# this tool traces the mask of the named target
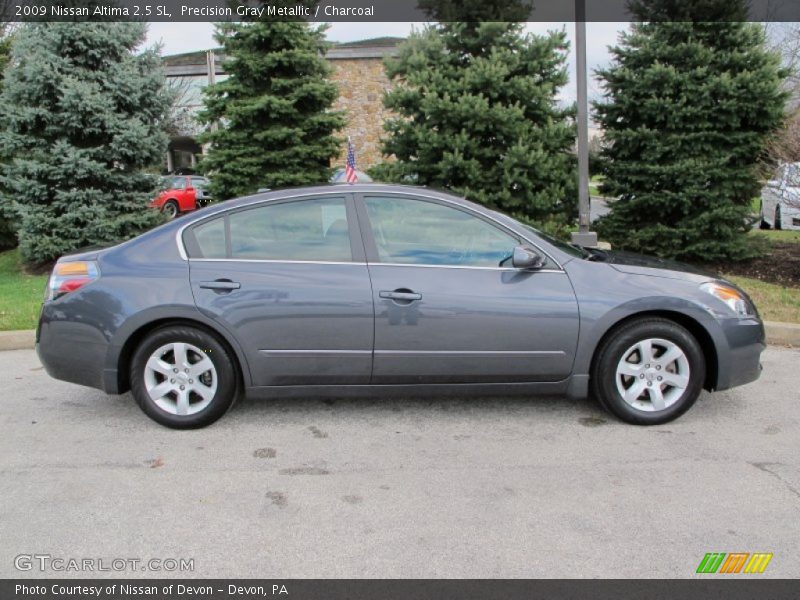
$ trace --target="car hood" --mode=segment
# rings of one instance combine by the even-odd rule
[[[681,262],[645,255],[622,251],[605,251],[603,255],[603,262],[618,271],[625,273],[648,275],[676,279],[703,281],[721,278],[718,274]]]

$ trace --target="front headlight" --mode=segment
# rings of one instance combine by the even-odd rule
[[[736,314],[741,317],[755,316],[755,308],[743,294],[734,288],[719,282],[709,282],[699,286],[702,290],[714,296],[723,302]]]

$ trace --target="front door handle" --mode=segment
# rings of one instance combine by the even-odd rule
[[[386,299],[406,301],[414,301],[419,300],[423,297],[421,294],[410,291],[411,290],[399,289],[401,290],[387,291],[380,291],[379,296]]]
[[[232,291],[241,287],[240,283],[224,279],[220,279],[213,281],[202,281],[198,284],[200,288],[206,289],[210,289],[218,291]]]

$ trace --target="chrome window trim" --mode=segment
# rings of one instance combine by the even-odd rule
[[[257,259],[223,258],[189,258],[188,262],[233,262],[256,263],[273,263],[296,264],[313,264],[320,265],[324,264],[331,265],[349,265],[366,266],[366,262],[342,261],[327,261],[305,260]]]
[[[340,265],[373,266],[398,267],[410,267],[473,270],[481,270],[509,272],[552,273],[566,273],[561,269],[548,269],[528,270],[511,267],[444,265],[404,263],[374,263],[346,261],[285,260],[275,259],[250,259],[228,258],[190,258],[187,262],[232,262],[255,263],[288,264]]]
[[[371,191],[353,190],[345,193],[360,194],[365,197],[369,194],[382,195],[391,195],[409,198],[425,198],[438,201],[495,223],[503,230],[519,236],[531,244],[556,264],[559,269],[545,269],[531,272],[564,272],[562,264],[523,233],[511,230],[508,225],[490,215],[478,212],[471,208],[441,197],[419,193],[415,191]],[[185,262],[190,260],[187,254],[183,243],[182,236],[185,229],[198,223],[203,220],[234,210],[254,208],[272,202],[306,197],[310,199],[319,196],[325,196],[326,192],[313,192],[259,200],[243,206],[232,207],[223,207],[200,218],[184,224],[176,233],[176,242],[180,256]],[[512,270],[517,271],[518,269],[509,268],[481,267],[446,265],[402,265],[398,263],[369,263],[374,264],[404,266],[415,266],[449,268],[496,269]],[[264,259],[259,262],[316,262],[314,261],[282,261],[270,259]],[[194,260],[244,260],[242,259],[190,259]],[[316,264],[339,264],[322,261]],[[341,263],[345,264],[357,264],[355,263]]]
[[[442,265],[426,264],[404,263],[392,263],[374,262],[372,263],[366,263],[370,266],[403,267],[438,268],[477,270],[484,270],[510,272],[550,273],[564,273],[563,269],[520,269],[513,267],[503,267],[456,265]]]

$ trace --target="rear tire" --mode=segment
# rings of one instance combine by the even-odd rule
[[[214,336],[200,329],[189,326],[168,326],[151,332],[140,344],[132,357],[130,373],[131,391],[138,405],[151,419],[170,428],[187,429],[204,427],[218,420],[233,404],[238,394],[238,375],[233,358],[224,345]]]
[[[177,202],[174,200],[168,200],[162,207],[162,212],[169,221],[177,217],[179,213],[179,208]]]
[[[625,422],[642,425],[655,425],[672,421],[688,410],[697,400],[705,380],[706,367],[703,352],[694,336],[685,328],[670,320],[661,318],[642,318],[623,325],[603,342],[596,355],[591,374],[591,391],[604,408]]]

